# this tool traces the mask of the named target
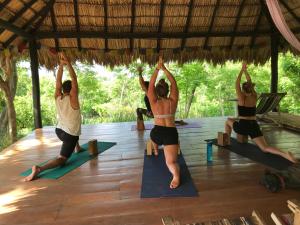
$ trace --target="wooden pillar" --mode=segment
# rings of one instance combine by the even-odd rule
[[[34,123],[36,129],[38,128],[42,128],[41,110],[40,101],[40,93],[39,74],[38,70],[39,64],[38,59],[37,48],[37,44],[35,40],[33,40],[29,42],[29,46],[31,63],[32,83],[32,89],[33,103]]]
[[[278,89],[278,45],[279,39],[278,34],[273,34],[271,37],[271,85],[270,92],[273,93],[277,93]]]

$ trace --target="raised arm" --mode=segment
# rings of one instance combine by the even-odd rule
[[[257,94],[254,87],[255,85],[256,84],[252,83],[251,77],[247,70],[247,66],[244,71],[247,82],[251,84],[251,89],[253,94],[257,95]]]
[[[162,68],[163,70],[166,75],[167,78],[170,82],[170,96],[169,96],[172,100],[177,102],[178,100],[179,93],[176,81],[174,77],[167,69],[163,63]]]
[[[151,105],[157,101],[157,96],[155,90],[155,84],[160,68],[159,63],[154,71],[153,75],[152,75],[150,80],[148,89],[147,94],[148,97]]]
[[[242,67],[237,77],[235,85],[236,91],[236,93],[238,98],[242,96],[241,83],[241,79],[242,75],[246,68],[246,64],[244,62],[242,66]]]
[[[62,57],[68,69],[71,79],[72,83],[72,87],[70,93],[71,96],[78,96],[78,86],[77,77],[75,72],[69,60],[64,53],[62,53]]]
[[[250,75],[247,70],[247,69],[246,67],[244,71],[247,82],[248,82],[252,83]]]
[[[139,78],[139,82],[141,87],[143,91],[147,94],[148,91],[146,86],[145,83],[144,79],[142,75],[143,70],[142,69],[141,67],[138,67]]]
[[[55,97],[54,95],[55,99],[60,96],[62,95],[62,82],[63,68],[64,64],[61,62],[60,61],[59,67],[57,73],[56,80],[56,84]]]

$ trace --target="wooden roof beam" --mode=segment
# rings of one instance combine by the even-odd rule
[[[2,11],[10,1],[11,0],[6,0],[1,3],[0,4],[0,8],[1,10],[0,11]]]
[[[234,37],[232,36],[241,37],[247,37],[255,35],[254,31],[232,32],[190,32],[186,34],[182,32],[170,33],[146,32],[136,32],[132,33],[128,32],[115,32],[109,33],[111,32],[87,31],[82,31],[78,33],[74,31],[62,31],[56,32],[43,31],[35,33],[35,37],[37,39],[62,38],[78,38],[76,37],[85,38],[91,38],[126,39],[130,38],[145,39],[172,38],[177,39],[188,38],[211,37]],[[273,33],[270,29],[266,30],[261,30],[256,36],[267,36]],[[292,29],[293,33],[300,33],[300,28]]]
[[[131,9],[131,24],[130,33],[133,33],[134,29],[135,20],[136,16],[136,0],[132,0]],[[133,52],[134,43],[134,39],[132,37],[130,40],[130,52]]]
[[[187,33],[189,29],[190,25],[191,18],[193,7],[194,9],[194,0],[190,0],[189,4],[188,8],[189,6],[187,18],[184,30],[184,33]],[[186,44],[186,38],[183,38],[181,42],[181,50],[183,50]]]
[[[254,30],[254,34],[251,39],[250,46],[250,48],[253,48],[254,46],[258,31],[258,28],[261,22],[262,17],[263,13],[262,9],[261,8],[259,16],[256,23]]]
[[[216,15],[216,13],[220,5],[220,0],[217,0],[213,13],[211,21],[209,28],[207,32],[208,33],[210,34],[212,31],[212,30],[214,23]],[[208,47],[208,41],[210,36],[207,36],[204,43],[203,48],[203,49],[207,49]]]
[[[260,0],[261,8],[262,11],[264,15],[265,15],[268,22],[273,33],[277,31],[277,29],[272,19],[268,9],[264,1],[265,0]]]
[[[51,19],[52,26],[53,30],[53,32],[57,32],[57,27],[56,23],[55,18],[54,8],[52,7],[50,11]],[[59,42],[57,38],[54,38],[55,42],[55,48],[58,53],[59,51]]]
[[[27,22],[22,28],[24,30],[26,30],[33,22],[37,20],[37,18],[42,17],[45,15],[46,16],[53,5],[55,1],[56,0],[50,0],[43,9],[36,14],[30,19]],[[18,35],[16,34],[14,34],[4,43],[4,47],[6,47],[17,38]],[[32,36],[33,35],[29,36],[32,37]],[[42,19],[41,21],[43,21]]]
[[[165,0],[161,0],[160,9],[160,15],[159,20],[158,33],[161,33],[162,29],[164,15],[165,7]],[[157,41],[157,52],[158,54],[161,48],[161,38],[158,38]]]
[[[24,30],[16,26],[9,22],[2,19],[0,19],[0,27],[1,27],[10,31],[18,35],[27,39],[31,39],[32,37],[31,35]]]
[[[47,7],[45,11],[44,10],[42,14],[40,14],[40,17],[42,18],[39,19],[35,25],[35,26],[31,31],[31,33],[35,33],[40,27],[48,14],[53,6],[55,2],[55,0],[51,0],[47,3],[46,7]]]
[[[298,23],[300,23],[300,19],[292,10],[285,1],[281,0],[279,0],[280,2],[288,11],[294,18],[295,19],[296,19]]]
[[[237,30],[239,22],[241,18],[242,13],[245,5],[245,0],[242,0],[242,2],[239,8],[238,12],[234,26],[233,30],[234,34]],[[230,43],[229,46],[231,50],[234,42],[234,38],[236,37],[232,36],[234,37],[231,37]]]
[[[8,22],[13,23],[25,13],[37,0],[31,0],[31,1],[27,3],[23,3],[25,6],[20,10],[11,18],[8,21]],[[4,29],[0,29],[0,36],[4,31]]]
[[[73,0],[75,20],[76,26],[76,31],[79,32],[80,32],[80,24],[79,19],[78,8],[78,4],[77,0]],[[77,38],[77,43],[78,49],[80,52],[82,48],[81,46],[81,42],[80,38]]]
[[[107,6],[108,8],[107,4],[107,0],[103,0],[104,10],[104,32],[107,33],[108,29],[108,17]],[[109,51],[108,50],[108,41],[106,37],[105,39],[105,52]]]

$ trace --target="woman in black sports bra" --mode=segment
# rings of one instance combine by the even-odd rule
[[[149,99],[151,107],[154,117],[154,121],[155,125],[150,134],[151,140],[154,147],[154,154],[157,155],[158,153],[158,145],[164,145],[164,153],[167,167],[172,174],[173,178],[170,184],[171,189],[178,187],[180,183],[180,169],[177,162],[178,146],[178,133],[175,124],[175,114],[178,102],[179,93],[176,81],[173,76],[166,68],[163,63],[161,56],[158,63],[158,64],[151,78],[149,86],[147,95]],[[162,79],[155,85],[156,80],[160,69],[162,69],[170,83],[170,94],[169,91],[169,85]]]
[[[258,146],[263,152],[268,152],[274,154],[279,155],[285,158],[294,163],[298,161],[294,157],[290,152],[286,153],[277,148],[269,146],[266,141],[256,120],[256,110],[257,94],[254,88],[255,84],[251,82],[251,78],[247,71],[247,66],[244,62],[242,68],[236,80],[236,92],[238,100],[238,111],[239,115],[238,118],[240,120],[237,121],[231,118],[228,118],[225,124],[225,132],[230,136],[233,129],[237,133],[243,135],[249,135],[251,138]],[[247,81],[242,84],[242,89],[240,84],[241,82],[241,78],[243,73],[245,73],[246,79]]]

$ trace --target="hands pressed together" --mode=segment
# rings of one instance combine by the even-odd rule
[[[60,65],[64,66],[62,65],[66,65],[70,64],[70,62],[68,58],[65,54],[64,52],[60,52],[58,55],[58,57],[59,55]]]
[[[164,64],[162,56],[159,56],[159,58],[156,68],[157,70],[164,69],[166,68]]]

